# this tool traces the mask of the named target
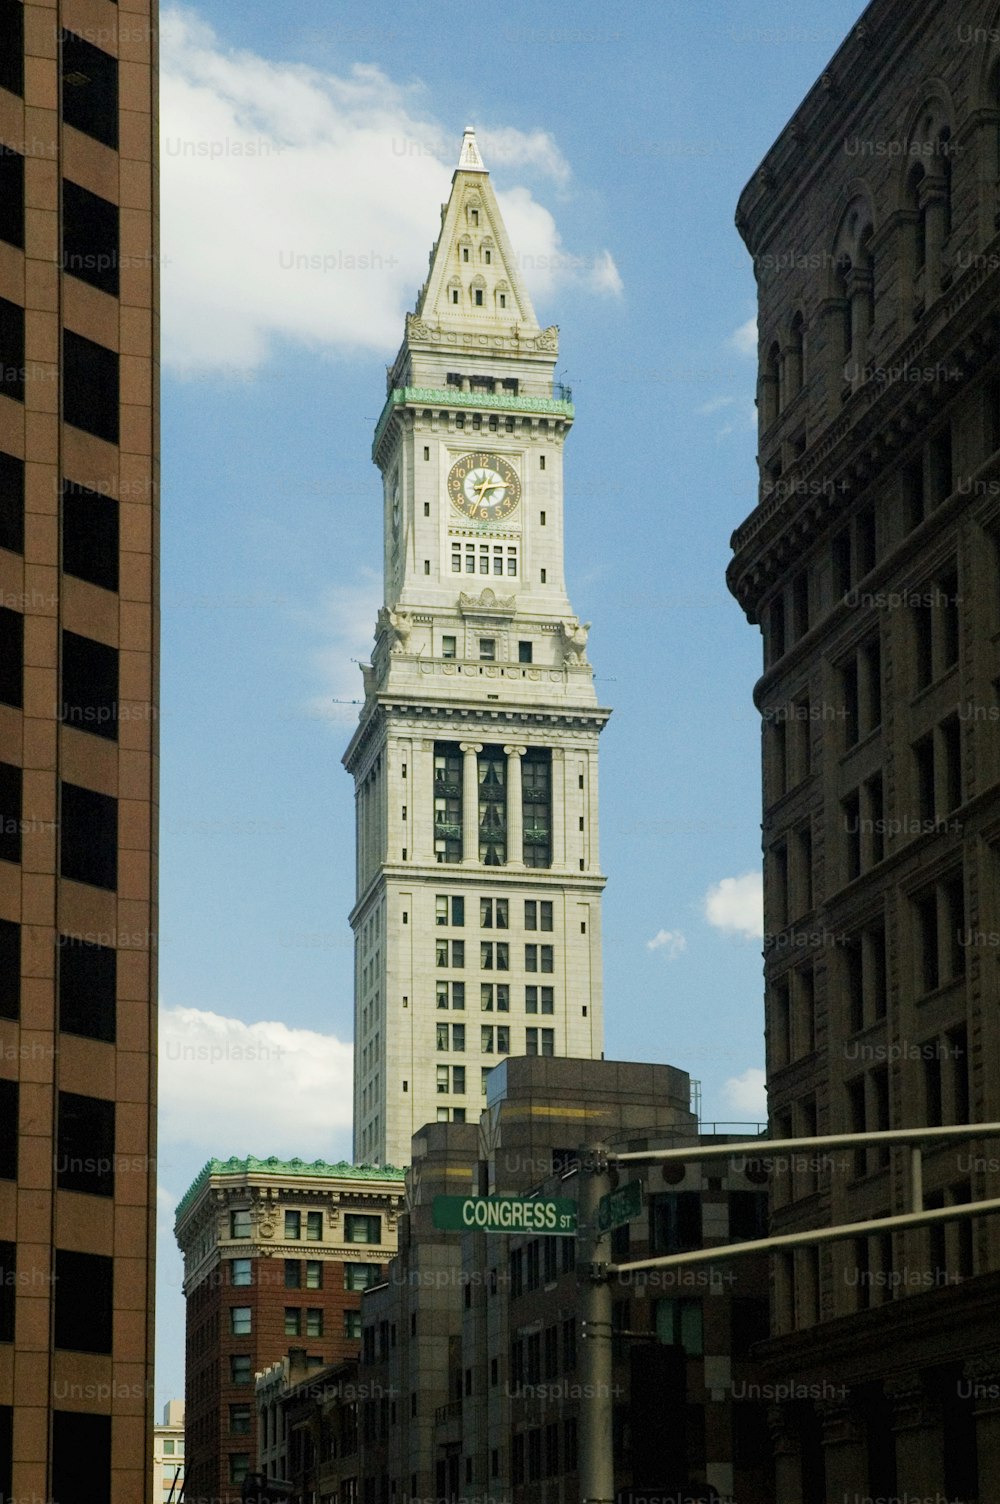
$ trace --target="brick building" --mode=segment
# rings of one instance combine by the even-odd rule
[[[997,936],[1000,932],[1000,360],[1000,12],[982,0],[874,0],[772,147],[740,198],[737,224],[753,257],[759,292],[759,505],[734,534],[729,586],[763,637],[764,667],[754,695],[763,719],[767,1067],[772,1131],[777,1137],[996,1119],[1000,1110]],[[1000,1462],[995,1303],[1000,1284],[1000,1224],[989,1218],[803,1251],[776,1260],[772,1368],[805,1396],[774,1411],[779,1497],[788,1504],[859,1494],[986,1497],[985,1480]],[[904,1154],[867,1150],[773,1178],[772,1229],[778,1233],[908,1210],[908,1167]],[[1000,1194],[996,1145],[969,1144],[927,1156],[926,1204],[937,1207]]]
[[[186,1330],[185,1497],[189,1504],[212,1499],[237,1501],[245,1475],[253,1469],[259,1446],[254,1376],[284,1357],[308,1371],[356,1356],[359,1347],[361,1291],[384,1276],[384,1265],[396,1247],[396,1222],[403,1191],[402,1172],[350,1165],[250,1159],[208,1162],[178,1206],[175,1229],[185,1263]]]
[[[86,1504],[97,1498],[147,1504],[152,1427],[158,745],[158,280],[156,0],[0,0],[0,1497]]]

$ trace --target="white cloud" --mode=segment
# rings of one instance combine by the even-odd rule
[[[399,85],[375,65],[357,64],[344,76],[305,64],[270,61],[251,52],[228,49],[194,10],[174,6],[163,13],[161,78],[164,359],[181,374],[203,369],[236,376],[263,363],[274,340],[286,338],[319,350],[392,350],[427,269],[427,255],[437,230],[434,208],[446,198],[459,144],[458,133],[426,115],[419,85]],[[618,272],[607,251],[594,258],[565,252],[552,215],[522,186],[502,196],[502,205],[532,296],[546,296],[556,281],[580,283],[614,296]],[[505,171],[532,171],[564,189],[571,176],[569,165],[548,132],[500,126],[483,131],[483,147]]]
[[[160,1013],[160,1144],[203,1146],[205,1158],[247,1154],[339,1158],[350,1153],[353,1046],[332,1036],[270,1020],[252,1023],[189,1007],[168,1007]]]
[[[646,948],[650,951],[663,950],[668,960],[673,960],[687,949],[687,942],[683,933],[679,931],[672,931],[665,929],[660,929],[655,936],[646,942]]]
[[[758,870],[735,877],[727,877],[708,889],[704,901],[705,917],[711,925],[725,932],[738,934],[748,938],[763,938],[763,890],[762,875]]]
[[[742,324],[729,337],[727,343],[742,354],[756,357],[758,349],[758,327],[756,314]]]
[[[739,1075],[728,1079],[723,1085],[722,1092],[726,1104],[734,1111],[742,1115],[748,1120],[763,1122],[767,1120],[767,1103],[765,1070],[758,1068],[750,1067]]]

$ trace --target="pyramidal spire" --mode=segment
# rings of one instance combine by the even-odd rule
[[[474,126],[468,124],[465,128],[462,146],[457,170],[476,171],[487,171],[478,147]]]
[[[429,276],[418,298],[415,318],[444,331],[467,334],[517,330],[520,336],[536,335],[540,328],[523,280],[519,258],[511,244],[472,125],[466,127],[448,202],[442,209],[441,232],[431,253]]]

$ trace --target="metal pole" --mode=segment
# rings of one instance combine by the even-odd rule
[[[579,1286],[581,1390],[580,1419],[580,1504],[613,1504],[615,1494],[612,1437],[612,1381],[611,1293],[608,1278],[609,1233],[601,1234],[598,1225],[598,1203],[610,1190],[607,1145],[586,1145],[579,1150],[580,1178],[577,1247],[577,1277]]]
[[[914,1213],[924,1210],[923,1192],[922,1150],[918,1145],[911,1149],[910,1163],[911,1209]]]
[[[693,1140],[678,1149],[614,1152],[610,1156],[612,1165],[664,1163],[707,1160],[732,1157],[766,1161],[777,1153],[838,1148],[917,1143],[933,1148],[952,1142],[976,1138],[1000,1138],[1000,1122],[981,1123],[813,1136],[787,1139],[774,1139],[764,1136],[748,1141],[706,1144]]]

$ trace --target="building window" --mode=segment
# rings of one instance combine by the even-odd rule
[[[531,1014],[552,1014],[554,1010],[554,989],[550,987],[527,986],[525,990],[525,1012]]]
[[[509,970],[509,946],[507,942],[481,942],[481,948],[480,969],[485,970]]]
[[[524,900],[524,926],[526,930],[553,931],[553,905],[551,901]]]
[[[25,370],[25,312],[23,307],[5,298],[0,298],[0,394],[20,402],[24,402]]]
[[[525,1031],[525,1055],[531,1055],[554,1056],[554,1029],[528,1027]]]
[[[345,1263],[344,1268],[344,1288],[351,1291],[362,1291],[369,1288],[380,1282],[380,1265],[367,1263]]]
[[[343,1314],[343,1329],[344,1337],[353,1341],[361,1340],[362,1328],[361,1314],[360,1310],[345,1310]]]
[[[24,461],[0,450],[0,547],[19,554],[24,552]]]
[[[113,149],[118,148],[118,64],[115,58],[71,31],[63,30],[61,35],[62,47],[62,117],[65,122]]]
[[[436,1094],[449,1094],[450,1086],[450,1074],[448,1066],[436,1066]],[[447,1049],[447,1030],[445,1026],[444,1041],[442,1045],[439,1034],[438,1050]]]
[[[251,1408],[249,1403],[229,1404],[229,1435],[249,1435],[251,1428]]]
[[[434,773],[434,818],[435,822],[434,841],[436,860],[443,863],[459,863],[462,859],[462,755],[456,744],[438,742],[435,746]]]
[[[250,1307],[230,1307],[230,1335],[249,1335],[251,1331],[252,1316]]]
[[[251,1360],[249,1354],[232,1354],[229,1359],[230,1375],[230,1381],[235,1385],[242,1385],[251,1383]]]
[[[323,1309],[314,1308],[306,1310],[306,1335],[310,1337],[323,1337]]]
[[[232,1210],[229,1215],[229,1235],[231,1239],[248,1239],[251,1235],[251,1215],[249,1209]]]
[[[65,328],[63,334],[63,417],[67,423],[111,444],[119,443],[119,356],[111,350]]]
[[[531,664],[533,660],[533,645],[531,641],[520,640],[518,644],[518,661],[522,664]]]
[[[18,708],[23,705],[24,614],[0,605],[0,702]]]
[[[321,1289],[323,1285],[323,1263],[319,1260],[307,1260],[305,1267],[306,1272],[305,1289]]]
[[[546,868],[551,865],[551,758],[548,750],[530,748],[522,759],[522,810],[524,863],[527,867]]]
[[[56,1250],[55,1259],[54,1346],[58,1349],[109,1355],[112,1351],[113,1307],[113,1258],[104,1256]]]
[[[119,294],[119,210],[115,204],[68,180],[62,182],[62,266],[64,271],[115,297]]]
[[[289,1260],[284,1261],[284,1288],[289,1289],[301,1289],[301,1264],[299,1260]]]
[[[117,952],[112,947],[88,943],[79,936],[59,935],[57,960],[59,1009],[59,1027],[60,1031],[113,1043],[116,1037],[116,1008]],[[4,972],[2,948],[0,943],[0,978]],[[2,1015],[2,994],[4,982],[0,979],[0,1015]]]
[[[16,1020],[20,1017],[21,971],[21,930],[18,924],[8,920],[0,920],[0,1018]]]
[[[356,1243],[381,1244],[381,1217],[376,1215],[347,1214],[344,1219],[344,1233],[346,1242]]]
[[[234,1286],[252,1286],[252,1261],[248,1258],[230,1260],[230,1283]]]
[[[306,1217],[306,1239],[312,1241],[321,1241],[323,1237],[323,1211],[308,1211]]]
[[[480,898],[480,928],[488,928],[507,929],[509,925],[509,899],[498,899]]]
[[[453,635],[443,635],[442,640],[442,658],[446,660],[455,660],[457,656],[457,638]]]
[[[286,1308],[284,1310],[284,1332],[286,1336],[297,1336],[301,1335],[301,1308]]]
[[[228,1457],[229,1469],[229,1482],[233,1485],[242,1485],[250,1470],[250,1457],[248,1453],[230,1453]]]
[[[114,1196],[115,1126],[115,1103],[109,1100],[62,1092],[58,1092],[58,1116],[56,1178],[59,1189],[104,1197]]]
[[[479,649],[479,661],[490,662],[496,661],[496,640],[493,638],[480,638],[478,643]]]
[[[286,1209],[284,1213],[284,1239],[288,1241],[301,1240],[301,1213],[297,1210],[290,1210]]]
[[[493,1011],[495,1006],[497,1012],[504,1011],[509,1011],[509,984],[487,984],[483,983],[481,987],[481,1011]]]
[[[452,1024],[452,1050],[455,1052],[464,1052],[465,1046],[465,1024]]]
[[[118,813],[117,800],[113,797],[68,783],[61,783],[61,814],[60,871],[64,878],[113,891],[117,886]]]
[[[51,1497],[63,1504],[91,1504],[92,1500],[112,1497],[111,1451],[111,1417],[81,1412],[66,1412],[55,1410],[52,1417],[52,1456]],[[80,1466],[81,1458],[86,1458],[86,1467]]]
[[[654,1301],[654,1325],[658,1342],[681,1347],[688,1357],[702,1356],[703,1350],[703,1329],[702,1302],[697,1299],[667,1297]]]
[[[0,7],[0,87],[18,96],[23,94],[24,31],[24,7],[19,0],[2,0]]]
[[[62,686],[60,700],[60,719],[69,726],[112,740],[118,739],[119,657],[117,649],[64,629],[62,633]]]
[[[653,1194],[649,1198],[649,1245],[651,1255],[665,1255],[683,1252],[700,1247],[702,1243],[702,1213],[700,1193],[692,1191]]]
[[[65,572],[111,591],[117,591],[119,583],[119,517],[118,502],[114,499],[71,482],[64,482],[62,489],[62,565]]]

